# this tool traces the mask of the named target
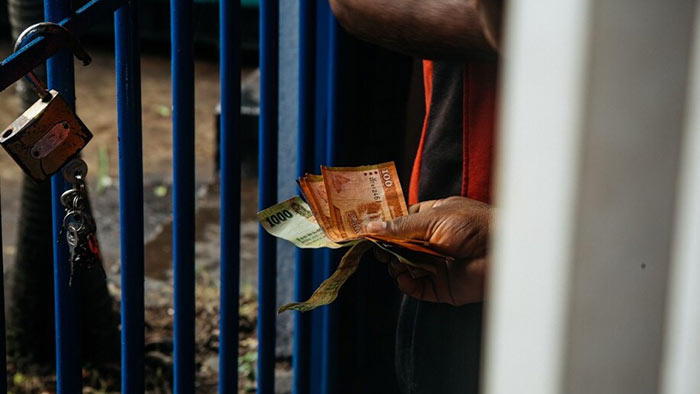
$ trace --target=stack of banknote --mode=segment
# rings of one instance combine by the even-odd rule
[[[412,277],[419,277],[435,271],[431,260],[443,261],[448,258],[431,249],[428,243],[423,240],[394,238],[368,233],[367,224],[374,221],[387,221],[409,214],[394,163],[387,163],[356,167],[321,167],[322,175],[308,174],[296,181],[306,201],[296,196],[259,212],[258,219],[267,232],[275,236],[289,241],[301,248],[349,248],[332,276],[322,283],[307,301],[290,303],[282,306],[279,311],[294,310],[307,311],[332,302],[345,282],[355,271],[363,254],[373,247],[377,247],[391,254],[401,263],[406,264]]]

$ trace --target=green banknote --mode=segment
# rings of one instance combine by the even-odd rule
[[[329,239],[319,225],[307,203],[299,197],[296,196],[258,212],[257,216],[264,229],[275,237],[281,238],[289,241],[298,247],[303,248],[321,248],[325,247],[335,249],[351,245],[349,244],[339,244],[334,242]]]

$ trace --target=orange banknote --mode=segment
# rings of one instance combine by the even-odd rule
[[[299,179],[297,182],[313,213],[323,230],[330,239],[337,242],[343,240],[338,233],[332,222],[325,184],[321,175],[306,174],[306,176]]]
[[[349,240],[356,239],[366,234],[366,224],[375,221],[388,221],[408,214],[407,208],[398,176],[393,162],[357,167],[321,167],[323,180],[325,185],[333,231],[337,231],[342,240]]]
[[[391,220],[408,214],[407,208],[394,162],[388,162],[375,165],[355,167],[331,167],[321,166],[323,175],[307,174],[296,181],[325,235],[334,242],[341,243],[364,238],[375,242],[382,241],[418,252],[440,257],[446,257],[430,248],[429,243],[421,240],[398,239],[366,233],[366,226],[369,222]]]

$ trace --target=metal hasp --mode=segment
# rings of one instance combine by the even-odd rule
[[[138,1],[132,1],[116,11],[114,15],[115,35],[115,57],[119,166],[120,235],[121,289],[121,388],[123,393],[144,393],[144,227],[143,182],[142,121],[141,107],[140,54],[138,31]]]
[[[260,77],[259,160],[259,211],[277,203],[278,134],[278,28],[279,2],[275,0],[260,0]],[[257,389],[259,394],[274,394],[275,349],[276,337],[276,240],[260,226],[258,233],[258,334]]]
[[[220,284],[219,363],[219,385],[218,390],[220,394],[232,394],[238,392],[239,282],[240,262],[240,206],[241,192],[240,127],[241,84],[240,71],[240,1],[220,1],[220,97],[221,103],[220,164]]]
[[[194,135],[195,128],[194,118],[193,4],[192,0],[170,0],[171,32],[171,52],[173,112],[173,262],[174,284],[174,393],[179,394],[194,394],[194,370],[195,300],[194,257]]]

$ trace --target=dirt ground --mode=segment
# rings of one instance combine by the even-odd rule
[[[147,241],[145,254],[147,322],[147,364],[162,365],[164,372],[169,370],[172,360],[168,352],[172,347],[172,273],[171,230],[172,142],[170,61],[167,56],[143,54],[141,66],[142,80],[144,192],[145,232]],[[198,393],[215,392],[218,333],[219,205],[214,164],[216,131],[214,110],[219,98],[218,63],[198,59],[195,64],[195,155],[197,198],[196,239],[197,305]],[[111,292],[117,301],[120,297],[119,260],[118,159],[117,145],[114,60],[111,48],[87,48],[94,62],[85,68],[76,63],[76,91],[78,114],[95,136],[83,151],[83,157],[89,165],[88,183],[98,229],[98,235]],[[256,179],[243,178],[241,279],[243,288],[241,359],[242,392],[254,391],[252,371],[257,345],[254,335],[256,308],[255,298],[257,253],[257,223],[254,216],[257,204]],[[21,189],[21,173],[19,168],[3,150],[0,154],[0,187],[1,191],[3,252],[6,272],[14,264],[16,231]],[[12,87],[0,93],[0,125],[9,125],[19,113],[19,101]],[[0,42],[0,57],[5,58],[9,54],[10,42]],[[101,387],[89,392],[111,392],[103,381]],[[168,386],[154,387],[155,392],[168,392]],[[50,378],[43,383],[43,389],[51,390]],[[32,379],[22,376],[24,382]],[[99,165],[100,159],[107,164]]]

